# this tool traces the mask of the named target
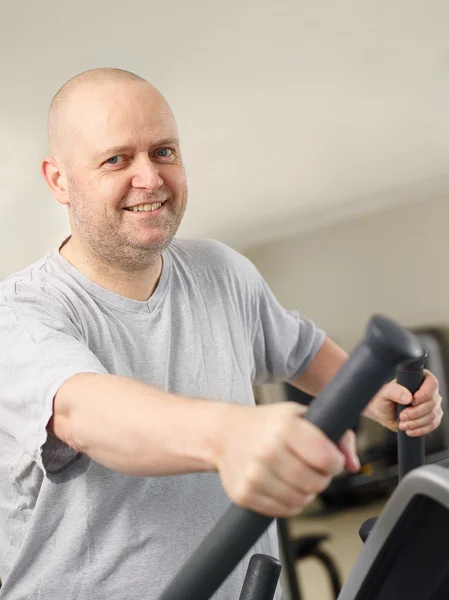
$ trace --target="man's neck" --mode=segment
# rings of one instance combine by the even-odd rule
[[[162,270],[162,256],[157,257],[155,264],[145,268],[140,272],[132,272],[120,270],[109,265],[101,264],[91,258],[75,244],[72,238],[63,243],[59,250],[60,255],[64,257],[68,262],[89,279],[98,285],[121,296],[140,301],[146,301],[151,297],[155,290],[159,281]]]

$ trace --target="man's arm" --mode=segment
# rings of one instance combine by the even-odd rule
[[[329,382],[341,367],[348,360],[348,355],[344,350],[328,337],[326,336],[323,344],[308,367],[299,378],[289,381],[289,383],[301,390],[313,396],[317,396],[321,391]]]
[[[218,471],[224,488],[235,503],[266,515],[287,517],[300,513],[343,467],[344,456],[324,434],[301,417],[304,409],[295,403],[281,403],[270,406],[244,406],[232,403],[188,398],[167,393],[130,378],[104,374],[81,373],[70,378],[61,386],[54,399],[53,416],[47,429],[73,448],[84,453],[102,465],[125,474],[140,476],[159,476],[202,471]]]
[[[129,378],[114,375],[82,373],[69,378],[61,387],[55,396],[53,416],[48,427],[50,432],[76,450],[86,454],[101,464],[125,474],[141,476],[153,476],[206,471],[214,469],[213,450],[219,424],[223,421],[224,415],[231,407],[227,404],[177,396],[157,389],[142,382]]]

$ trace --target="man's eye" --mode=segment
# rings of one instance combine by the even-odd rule
[[[169,157],[173,155],[173,151],[171,149],[167,148],[161,148],[156,151],[156,155],[160,157]]]
[[[106,161],[109,164],[114,165],[119,164],[119,159],[122,159],[123,161],[123,157],[119,155],[117,156],[112,157]]]

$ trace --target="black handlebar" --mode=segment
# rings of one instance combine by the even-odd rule
[[[413,335],[386,317],[373,316],[368,325],[365,337],[333,379],[312,403],[304,418],[319,428],[334,442],[338,442],[345,431],[351,427],[358,416],[377,392],[388,380],[393,379],[396,367],[405,362],[420,359],[423,350]],[[264,516],[238,506],[232,505],[162,594],[159,600],[208,600],[273,521],[271,517]]]
[[[398,475],[399,481],[410,471],[425,464],[425,437],[412,438],[407,435],[405,431],[398,429],[397,437],[398,459]],[[422,352],[421,356],[417,359],[403,364],[397,370],[396,377],[397,383],[408,389],[413,396],[421,386],[424,378],[424,365],[427,358],[427,352]],[[359,536],[363,543],[365,543],[377,521],[377,517],[372,517],[365,521],[359,529]],[[397,410],[398,420],[402,411],[410,405],[398,405]]]
[[[398,461],[399,481],[410,471],[425,464],[425,439],[423,436],[415,438],[408,436],[405,431],[398,430]],[[423,353],[419,359],[405,364],[397,371],[397,382],[410,391],[412,395],[416,393],[421,386],[424,378],[423,371],[427,353]],[[398,405],[397,410],[398,420],[402,411],[409,406],[403,405]]]
[[[251,557],[240,596],[238,600],[273,600],[280,575],[281,569],[281,564],[276,558],[262,554],[256,554]]]

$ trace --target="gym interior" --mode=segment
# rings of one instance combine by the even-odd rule
[[[39,172],[39,161],[46,152],[46,116],[53,93],[71,76],[94,67],[114,67],[139,73],[160,88],[172,104],[178,120],[189,183],[189,205],[178,235],[183,238],[216,239],[239,251],[254,263],[282,305],[308,316],[350,354],[356,348],[372,315],[385,315],[413,334],[427,354],[426,365],[439,379],[444,415],[440,428],[425,439],[425,463],[443,465],[449,456],[449,2],[436,0],[379,0],[374,3],[291,0],[229,0],[220,3],[203,0],[165,4],[137,0],[66,4],[51,0],[41,3],[28,0],[3,4],[0,22],[1,71],[0,126],[3,142],[0,150],[1,234],[0,279],[26,266],[68,236],[67,216],[49,194]],[[361,416],[355,425],[362,468],[358,475],[341,474],[302,514],[279,525],[284,600],[334,600],[349,577],[364,545],[358,531],[367,518],[379,516],[398,486],[397,436]],[[314,400],[283,382],[253,387],[257,404],[295,401],[308,404]],[[351,589],[343,599],[357,597]]]

